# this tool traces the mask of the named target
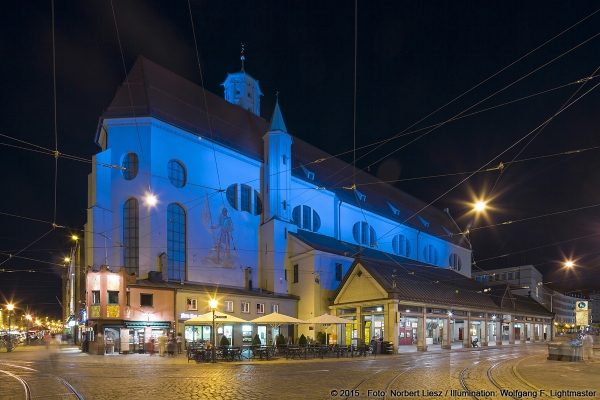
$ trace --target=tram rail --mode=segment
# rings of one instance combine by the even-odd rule
[[[70,384],[60,377],[50,374],[46,372],[23,366],[4,362],[0,362],[0,373],[15,380],[21,385],[23,398],[28,400],[40,397],[48,397],[83,400],[83,396]]]

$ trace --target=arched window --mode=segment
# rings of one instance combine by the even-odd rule
[[[409,240],[403,235],[397,235],[393,237],[392,242],[393,249],[396,254],[405,257],[410,257],[411,248]]]
[[[176,160],[170,160],[168,163],[168,177],[170,181],[175,187],[180,188],[184,187],[186,183],[186,173],[183,164]]]
[[[367,245],[373,247],[376,245],[377,237],[376,233],[373,227],[371,227],[368,223],[363,221],[364,222],[358,222],[354,224],[353,229],[353,236],[356,242],[363,245]]]
[[[122,161],[122,167],[124,168],[121,172],[124,179],[128,180],[132,180],[137,176],[139,167],[139,162],[137,154],[133,153],[129,153],[125,155]]]
[[[249,185],[241,184],[240,194],[241,200],[241,205],[240,210],[243,211],[251,212],[250,206],[251,206],[250,202],[251,198],[252,189]]]
[[[262,214],[263,209],[262,204],[262,202],[257,191],[254,191],[254,215],[258,215]]]
[[[123,263],[128,273],[136,273],[139,277],[139,204],[136,198],[131,198],[126,201],[123,206]]]
[[[232,184],[227,188],[226,193],[227,200],[230,205],[233,209],[238,210],[238,205],[237,184]]]
[[[450,268],[454,270],[459,271],[461,270],[461,261],[460,256],[457,255],[459,254],[453,253],[449,256],[449,264]]]
[[[167,212],[167,244],[168,266],[168,280],[185,280],[186,250],[186,217],[185,212],[180,205],[172,203],[168,205]]]
[[[321,224],[321,220],[319,214],[309,206],[305,205],[300,206],[296,206],[292,211],[292,219],[293,223],[297,225],[301,229],[316,232],[320,229]]]
[[[426,245],[424,248],[423,255],[424,261],[428,263],[433,265],[437,265],[438,259],[438,252],[436,248],[432,245],[430,244],[431,245]]]
[[[321,224],[321,220],[319,215],[314,209],[313,211],[313,227],[312,231],[315,232],[317,232],[320,228]]]

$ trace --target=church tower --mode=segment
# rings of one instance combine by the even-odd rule
[[[291,195],[291,171],[292,167],[291,156],[292,137],[287,131],[277,100],[271,121],[269,130],[263,137],[264,147],[264,162],[262,168],[261,191],[263,198],[263,211],[261,225],[259,229],[259,245],[261,249],[259,259],[259,279],[261,287],[270,292],[288,294],[288,284],[285,266],[287,240],[288,232],[296,232],[296,227],[291,221],[292,208],[290,203]]]
[[[286,127],[277,100],[271,121],[270,128],[268,132],[263,136],[264,147],[263,188],[261,188],[264,200],[264,209],[263,216],[265,222],[274,217],[284,221],[289,221],[291,217],[290,192],[292,163],[291,160],[291,154],[292,136],[287,133]]]
[[[255,114],[260,116],[260,96],[262,96],[259,86],[259,81],[255,79],[245,72],[244,67],[245,56],[244,55],[244,46],[243,44],[240,58],[242,62],[242,66],[240,71],[235,73],[228,73],[228,76],[225,81],[221,84],[224,88],[224,96],[225,100],[233,104],[235,104]]]

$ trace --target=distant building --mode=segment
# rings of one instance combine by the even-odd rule
[[[529,296],[541,304],[550,311],[556,314],[555,323],[574,326],[575,322],[575,314],[574,312],[576,300],[581,300],[581,295],[568,294],[564,294],[548,286],[543,284],[543,276],[536,268],[531,265],[525,265],[517,267],[497,269],[485,271],[476,271],[472,272],[473,278],[478,282],[491,285],[498,284],[509,284],[513,293],[518,295]]]

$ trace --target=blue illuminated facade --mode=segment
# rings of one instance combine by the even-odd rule
[[[212,94],[140,56],[129,73],[128,84],[119,87],[112,103],[101,117],[96,136],[101,151],[94,156],[89,182],[89,199],[85,241],[86,265],[96,269],[101,265],[124,266],[143,280],[156,271],[169,281],[203,283],[299,297],[297,318],[306,319],[329,311],[329,299],[362,248],[369,248],[389,259],[453,269],[470,278],[471,249],[446,212],[429,207],[420,212],[425,203],[348,165],[289,133],[278,102],[268,122],[260,116],[260,90],[258,82],[244,71],[228,75],[224,83],[224,98]],[[356,189],[346,189],[355,173]],[[312,242],[329,243],[316,249]],[[157,198],[156,206],[149,203],[153,195]]]

